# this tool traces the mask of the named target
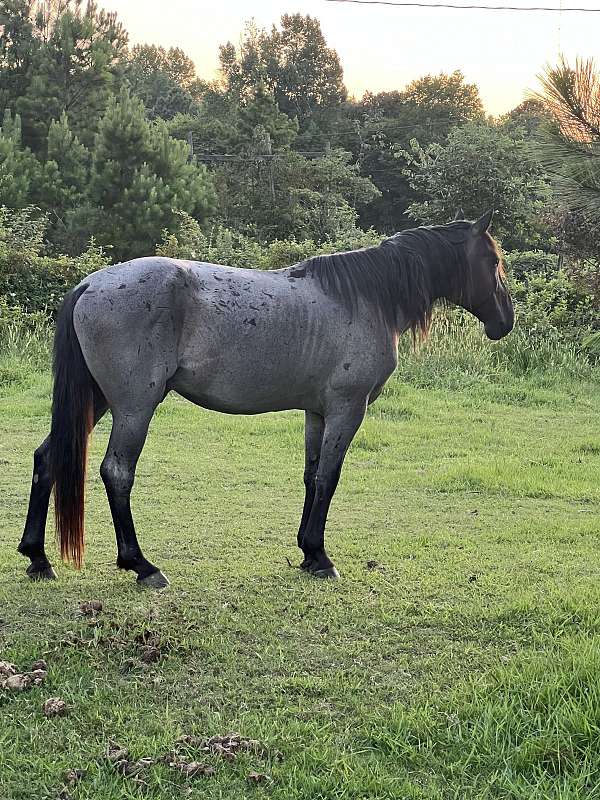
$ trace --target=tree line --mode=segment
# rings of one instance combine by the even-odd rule
[[[589,263],[600,256],[593,232],[599,219],[600,173],[596,168],[600,126],[600,91],[593,65],[579,61],[573,68],[564,62],[546,73],[540,94],[496,120],[485,114],[478,89],[459,72],[424,76],[397,90],[349,97],[338,53],[327,44],[318,20],[308,15],[286,14],[268,31],[249,23],[238,47],[227,41],[219,48],[220,76],[211,82],[198,76],[192,60],[180,49],[149,44],[132,46],[118,17],[82,0],[1,0],[0,5],[0,205],[44,222],[43,251],[77,256],[91,245],[103,247],[114,261],[152,253],[157,246],[176,251],[177,236],[210,243],[212,230],[220,241],[243,242],[244,253],[278,242],[312,243],[300,251],[328,248],[333,243],[371,241],[415,224],[447,222],[460,205],[471,218],[490,206],[496,210],[495,231],[507,251],[534,251],[555,257],[553,269],[565,269],[565,253],[572,273],[598,298],[598,281],[592,286]],[[550,264],[549,259],[525,259],[522,263]]]

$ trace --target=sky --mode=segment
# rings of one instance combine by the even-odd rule
[[[468,81],[478,84],[486,112],[496,115],[504,113],[517,105],[538,87],[537,77],[547,64],[556,64],[560,52],[573,61],[577,55],[587,58],[597,54],[600,40],[600,13],[547,13],[409,8],[330,2],[323,0],[288,0],[281,2],[230,0],[203,3],[196,0],[102,0],[98,5],[115,12],[130,34],[130,43],[149,43],[182,48],[195,62],[199,76],[204,79],[216,78],[218,70],[218,46],[229,40],[238,44],[247,20],[253,18],[259,26],[269,28],[285,13],[311,14],[319,19],[328,45],[338,52],[344,71],[345,82],[351,94],[360,97],[365,90],[377,91],[401,89],[410,81],[423,75],[461,70]],[[600,0],[450,0],[454,2],[499,5],[535,5],[600,7]]]

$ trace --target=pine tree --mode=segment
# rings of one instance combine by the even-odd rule
[[[256,88],[251,96],[240,109],[239,115],[240,119],[239,132],[241,139],[250,143],[255,136],[255,131],[259,126],[268,133],[273,147],[277,149],[289,147],[295,139],[298,132],[298,123],[279,110],[273,94],[268,91],[265,85],[261,83]]]
[[[51,121],[47,142],[47,159],[42,168],[40,181],[37,193],[39,206],[49,214],[48,238],[60,248],[64,242],[68,241],[67,220],[70,211],[84,202],[89,180],[90,153],[86,147],[81,144],[70,128],[67,115],[63,112],[59,120]]]
[[[98,9],[96,3],[90,0],[84,8],[81,0],[68,0],[59,4],[39,2],[36,7],[34,33],[38,43],[32,54],[29,68],[30,82],[26,90],[15,102],[15,108],[23,118],[23,140],[37,154],[45,155],[45,144],[51,121],[60,117],[63,112],[67,114],[71,128],[87,146],[92,142],[97,120],[106,107],[109,97],[119,83],[124,63],[127,35],[114,15]]]
[[[212,183],[204,168],[188,163],[186,143],[171,138],[164,122],[151,123],[145,118],[143,103],[123,88],[118,97],[111,100],[106,113],[100,122],[93,152],[89,199],[91,204],[99,209],[99,218],[94,221],[98,228],[89,230],[96,235],[100,243],[113,246],[115,255],[120,258],[139,256],[152,252],[164,229],[171,230],[177,226],[177,211],[184,211],[203,221],[210,213],[214,202]]]
[[[21,121],[18,115],[12,116],[10,111],[6,109],[0,132],[0,204],[12,208],[23,208],[31,202],[32,188],[38,182],[40,169],[39,165],[35,158],[27,148],[23,148],[21,141]]]

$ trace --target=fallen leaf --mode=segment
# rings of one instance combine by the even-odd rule
[[[23,691],[29,688],[32,684],[32,677],[27,673],[18,673],[8,676],[3,682],[3,687],[12,691]]]
[[[65,782],[69,785],[74,785],[80,781],[86,774],[86,770],[78,769],[70,769],[65,772],[64,777]]]
[[[128,749],[120,747],[117,743],[110,741],[107,746],[106,756],[108,760],[114,763],[126,759],[129,754]]]
[[[259,773],[254,771],[248,772],[247,779],[251,782],[258,783],[262,783],[270,780],[269,776],[264,773]]]
[[[65,716],[68,711],[68,705],[60,698],[48,698],[43,705],[43,711],[46,717]]]
[[[140,660],[144,663],[149,664],[158,662],[160,659],[162,654],[159,648],[152,646],[145,646],[141,655]]]
[[[95,600],[85,601],[80,604],[79,610],[82,615],[89,616],[97,615],[99,613],[103,610],[103,602]]]

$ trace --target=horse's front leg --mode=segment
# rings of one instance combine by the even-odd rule
[[[326,416],[320,455],[315,480],[313,502],[304,531],[301,547],[305,556],[302,567],[318,577],[338,577],[338,572],[325,551],[324,538],[325,525],[330,504],[338,483],[344,458],[349,446],[365,415],[367,402],[365,397],[361,402],[354,401],[342,404],[332,413]]]
[[[305,497],[301,520],[297,537],[298,547],[302,548],[302,543],[306,526],[311,512],[315,494],[315,482],[319,461],[325,423],[323,417],[308,410],[305,414],[305,462],[304,473]]]

